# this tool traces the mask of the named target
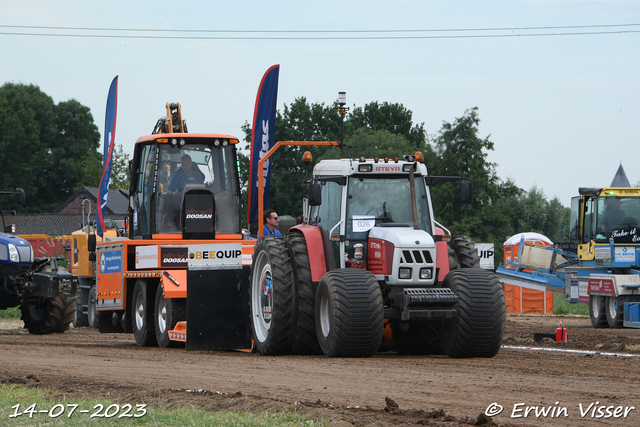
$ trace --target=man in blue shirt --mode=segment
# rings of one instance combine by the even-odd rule
[[[268,210],[264,212],[263,217],[264,226],[263,227],[263,236],[271,235],[275,235],[277,237],[282,237],[282,235],[276,227],[278,226],[279,222],[279,218],[277,214],[274,210]]]
[[[203,175],[197,168],[193,168],[192,159],[188,154],[181,157],[181,166],[180,170],[172,175],[167,190],[167,194],[172,195],[182,192],[186,184],[197,183],[202,183],[204,179]]]

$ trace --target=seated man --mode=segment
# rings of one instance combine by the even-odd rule
[[[607,208],[603,216],[601,221],[600,226],[601,231],[610,231],[617,227],[621,227],[623,222],[625,218],[625,214],[621,209],[621,201],[617,198],[608,198],[604,200]]]
[[[204,183],[204,176],[200,170],[198,170],[197,165],[194,169],[191,157],[188,154],[181,157],[181,168],[175,173],[171,177],[166,193],[170,195],[174,195],[182,192],[186,184]]]
[[[363,184],[354,190],[356,200],[351,203],[349,207],[350,214],[351,216],[358,215],[369,215],[377,217],[381,215],[383,211],[383,204],[378,200],[371,199]]]
[[[181,159],[181,168],[172,175],[166,190],[166,194],[161,197],[160,202],[160,211],[164,213],[162,223],[168,223],[168,226],[173,227],[179,225],[179,212],[182,199],[181,197],[185,187],[188,184],[200,184],[204,182],[204,175],[197,167],[193,165],[190,155],[183,155]]]

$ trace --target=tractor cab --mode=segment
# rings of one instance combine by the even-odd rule
[[[620,244],[635,244],[640,243],[640,234],[637,227],[640,222],[640,188],[579,188],[580,196],[572,197],[571,210],[571,241],[578,246],[578,254],[581,260],[600,258],[599,254],[603,256],[610,256],[609,246],[611,242],[615,245]],[[593,248],[603,244],[608,246],[605,250],[598,250]],[[636,262],[635,255],[630,253],[634,263]]]
[[[381,280],[385,277],[396,284],[411,285],[434,285],[436,266],[436,249],[434,227],[429,193],[425,181],[427,172],[424,164],[405,161],[367,159],[353,160],[343,159],[339,160],[325,160],[317,164],[314,170],[314,185],[320,188],[320,200],[315,200],[311,193],[309,223],[320,227],[331,243],[329,256],[338,268],[359,268],[369,270]],[[413,175],[413,198],[410,171],[415,164],[416,169]],[[415,201],[416,217],[414,221],[412,197]]]
[[[241,234],[239,180],[237,171],[236,138],[227,135],[178,133],[174,134],[156,134],[140,138],[136,143],[132,164],[130,192],[130,207],[129,236],[136,238],[150,238],[155,234],[174,235],[184,238],[214,239],[216,234]]]

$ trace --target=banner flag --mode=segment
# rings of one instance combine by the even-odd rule
[[[273,146],[276,112],[278,80],[279,76],[279,63],[266,70],[259,87],[256,99],[252,128],[250,160],[250,175],[248,193],[248,223],[258,223],[258,162]],[[268,200],[271,166],[271,159],[267,159],[263,165],[264,201],[263,211],[268,205]]]
[[[105,228],[104,217],[106,209],[109,186],[113,149],[114,149],[117,109],[117,97],[118,75],[112,81],[109,91],[106,108],[104,138],[104,163],[102,176],[99,187],[98,194],[98,202],[99,206],[97,210],[98,221],[97,222],[97,234],[102,238]]]

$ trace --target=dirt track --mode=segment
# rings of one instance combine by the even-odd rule
[[[172,407],[190,403],[212,410],[241,410],[246,411],[287,410],[332,420],[331,425],[473,425],[493,402],[505,409],[491,419],[498,425],[545,425],[582,426],[587,425],[640,426],[640,329],[592,329],[588,319],[571,317],[509,316],[503,350],[493,359],[453,359],[443,356],[400,356],[392,352],[379,354],[369,359],[333,359],[322,356],[298,356],[268,357],[239,352],[187,352],[183,349],[140,348],[136,346],[132,336],[123,334],[101,334],[90,328],[71,329],[63,334],[32,336],[24,330],[0,325],[0,381],[54,389],[77,396],[96,397],[108,396],[122,403],[143,403]],[[568,326],[568,343],[556,343],[547,339],[535,344],[531,332],[554,332],[560,319]],[[596,406],[612,406],[611,413],[619,406],[627,409],[627,416],[591,419],[599,413],[585,410],[592,403]],[[534,409],[525,417],[526,407],[557,408],[545,416],[536,417]],[[0,408],[0,414],[8,414],[10,408]],[[581,352],[547,351],[573,349]],[[587,414],[581,417],[580,403]],[[513,348],[533,346],[540,349]]]

